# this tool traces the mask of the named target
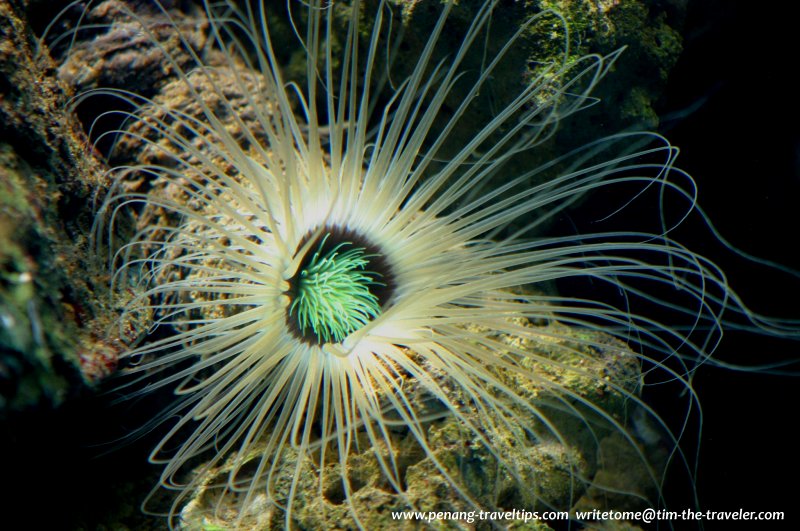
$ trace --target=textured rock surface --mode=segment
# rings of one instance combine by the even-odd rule
[[[115,359],[114,346],[99,343],[109,322],[95,289],[98,279],[100,293],[104,293],[105,280],[89,258],[87,235],[92,222],[92,198],[103,185],[102,166],[96,160],[78,125],[66,111],[69,92],[55,79],[55,66],[46,55],[37,55],[36,42],[23,17],[24,13],[16,3],[2,2],[0,6],[0,415],[40,405],[58,405],[70,392],[78,392],[85,383],[93,383],[113,370]]]
[[[536,379],[526,379],[514,374],[500,374],[503,383],[514,387],[541,412],[543,421],[532,435],[469,406],[450,385],[451,400],[465,405],[459,411],[469,422],[481,427],[482,435],[492,440],[504,462],[488,451],[478,437],[452,416],[428,423],[426,437],[434,456],[458,485],[485,510],[512,511],[566,510],[575,507],[639,507],[642,503],[640,496],[653,496],[655,485],[643,458],[659,467],[659,450],[639,442],[633,445],[613,422],[622,426],[634,409],[630,397],[637,395],[640,375],[638,358],[617,341],[600,333],[574,330],[555,324],[543,327],[528,325],[533,333],[527,338],[505,336],[506,343],[524,347],[532,355],[522,363],[535,373]],[[469,511],[475,508],[461,498],[409,431],[395,426],[392,442],[406,488],[405,497],[394,492],[382,475],[373,452],[389,455],[386,446],[369,444],[365,434],[360,449],[353,452],[348,461],[348,476],[353,493],[353,506],[366,529],[394,528],[392,511]],[[226,482],[230,464],[205,472],[203,484],[181,514],[187,529],[274,529],[283,527],[284,513],[273,506],[264,493],[256,495],[246,508],[238,505],[240,497],[219,495],[220,491],[212,486]],[[356,527],[344,497],[338,462],[328,463],[320,475],[310,462],[299,482],[293,507],[295,523],[305,529],[350,529]],[[295,462],[286,455],[276,473],[276,496],[287,496]],[[513,529],[550,529],[544,522],[515,522]],[[437,523],[443,528],[458,528],[458,521]],[[261,455],[257,449],[253,450],[253,467]],[[414,529],[417,524],[405,522],[405,528]],[[420,405],[426,399],[418,394]]]

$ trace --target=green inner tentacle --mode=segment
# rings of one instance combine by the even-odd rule
[[[340,243],[327,252],[323,248],[329,235],[326,235],[311,258],[297,274],[293,294],[293,300],[289,309],[289,316],[295,320],[302,336],[315,338],[318,343],[341,342],[350,334],[381,314],[380,300],[369,288],[384,285],[376,280],[381,274],[370,270],[370,256],[363,247],[355,247],[349,242]]]

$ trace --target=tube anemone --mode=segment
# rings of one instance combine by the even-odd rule
[[[237,507],[227,524],[247,527],[247,519],[279,510],[287,528],[301,517],[302,508],[336,492],[354,526],[365,527],[362,483],[353,473],[356,461],[369,460],[398,509],[426,509],[426,500],[411,491],[409,455],[445,484],[457,507],[492,509],[570,508],[591,489],[617,495],[621,489],[587,473],[602,442],[613,435],[651,484],[650,502],[658,505],[665,461],[684,462],[679,444],[684,426],[671,429],[640,399],[641,383],[676,382],[686,393],[681,406],[687,416],[697,406],[690,380],[694,368],[710,356],[720,340],[724,311],[748,314],[713,263],[670,238],[670,231],[695,209],[692,179],[673,165],[677,150],[655,133],[625,133],[601,139],[522,171],[532,150],[550,138],[562,120],[596,102],[590,94],[620,55],[569,57],[544,66],[518,92],[497,100],[491,113],[473,113],[528,29],[552,12],[537,13],[487,52],[497,1],[481,3],[451,49],[444,49],[455,3],[442,2],[417,60],[394,66],[399,16],[390,1],[333,3],[314,0],[273,11],[271,3],[206,2],[209,31],[204,54],[163,7],[159,26],[132,12],[125,14],[176,77],[162,92],[180,93],[178,100],[101,87],[78,96],[76,106],[109,95],[126,104],[121,126],[95,136],[115,138],[109,160],[124,160],[126,151],[139,153],[109,170],[112,185],[97,218],[95,239],[111,245],[114,289],[133,294],[120,319],[125,323],[148,316],[158,334],[130,347],[121,388],[135,395],[169,387],[176,402],[156,420],[168,427],[150,460],[164,464],[161,485],[179,492],[169,512],[170,524],[199,510],[210,520]],[[538,229],[584,197],[615,186],[630,192],[630,201],[653,200],[658,229],[547,237]],[[442,448],[455,446],[493,463],[496,482],[511,485],[503,496],[473,487],[461,461],[449,462]],[[569,487],[559,500],[540,494],[541,471],[523,460],[558,445]],[[619,304],[547,292],[550,282],[583,277],[619,292]],[[272,34],[279,26],[303,55],[301,80],[287,80]],[[661,440],[668,452],[653,459],[646,445]],[[650,314],[654,307],[671,313],[669,325]],[[677,204],[678,221],[669,220],[662,208]],[[116,233],[130,234],[121,246],[109,241]],[[179,49],[166,48],[165,26]],[[136,221],[133,235],[122,219]],[[213,501],[202,508],[198,493]]]

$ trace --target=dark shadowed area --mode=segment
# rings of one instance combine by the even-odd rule
[[[790,76],[800,46],[796,37],[797,9],[786,2],[778,9],[765,9],[746,1],[703,0],[689,2],[686,25],[684,54],[674,70],[663,106],[665,135],[682,150],[678,164],[691,173],[700,186],[701,203],[723,236],[743,251],[800,269],[800,255],[797,250],[798,202],[800,195],[800,108]],[[787,522],[764,528],[775,529],[800,519],[796,504],[796,488],[790,487],[800,473],[796,439],[793,434],[800,381],[795,377],[742,373],[706,367],[700,370],[694,383],[705,412],[698,481],[701,510],[786,511]],[[689,226],[680,240],[693,244],[724,267],[731,284],[754,310],[767,314],[799,318],[800,280],[741,261],[708,239],[698,238]],[[722,359],[748,364],[798,358],[799,345],[730,332],[719,354]],[[707,525],[708,530],[724,528],[720,523]]]

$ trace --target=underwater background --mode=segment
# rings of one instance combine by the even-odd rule
[[[721,234],[735,246],[751,254],[799,269],[798,236],[800,221],[797,207],[800,193],[800,103],[787,86],[786,68],[800,52],[800,45],[794,37],[797,5],[784,4],[776,11],[761,9],[751,1],[688,1],[684,52],[672,73],[667,90],[666,112],[681,109],[693,109],[684,117],[679,113],[662,124],[665,135],[682,150],[678,161],[699,183],[701,202]],[[796,440],[788,433],[800,399],[797,377],[731,371],[702,367],[694,381],[704,412],[698,487],[701,508],[785,510],[787,522],[764,527],[778,529],[800,521],[793,489],[784,487],[800,474]],[[734,258],[710,241],[685,235],[687,244],[697,244],[727,272],[730,283],[753,308],[767,314],[799,317],[797,280]],[[730,332],[718,354],[721,359],[746,364],[777,359],[796,359],[800,353],[797,344]]]
[[[682,151],[677,163],[699,182],[700,203],[723,236],[744,252],[800,269],[798,254],[798,202],[800,194],[800,106],[792,80],[800,47],[796,37],[795,12],[759,9],[751,2],[718,0],[651,1],[650,10],[685,11],[682,31],[684,49],[669,76],[663,95],[656,104],[661,124],[659,130]],[[163,529],[163,521],[139,515],[139,503],[157,478],[158,468],[147,464],[147,456],[158,436],[147,437],[129,444],[108,444],[143,422],[148,411],[158,411],[169,396],[148,397],[147,402],[107,409],[108,396],[97,397],[87,389],[70,394],[55,410],[41,404],[16,411],[5,410],[0,418],[0,457],[5,482],[14,492],[0,501],[0,518],[49,524],[54,529]],[[693,383],[704,411],[697,483],[700,509],[785,511],[788,522],[800,520],[800,512],[794,509],[796,490],[786,486],[800,475],[797,441],[790,436],[800,402],[797,377],[701,367]],[[733,256],[702,227],[689,225],[680,228],[676,238],[722,265],[732,285],[752,308],[768,315],[799,317],[800,281]],[[716,356],[727,362],[751,365],[800,357],[797,344],[731,332]],[[0,392],[5,396],[19,388],[10,353],[0,351]],[[669,390],[647,389],[645,398],[665,418],[671,421]],[[589,208],[577,208],[554,231],[588,223],[597,214]],[[671,508],[693,507],[693,502],[686,491],[671,491],[668,482],[664,495]],[[45,2],[8,2],[21,12],[33,12],[39,26],[46,15]],[[0,143],[9,142],[16,124],[0,124]],[[619,223],[630,225],[636,214],[633,210],[620,215]],[[0,45],[7,46],[12,37],[0,32]],[[5,270],[3,294],[11,282]],[[8,88],[0,83],[0,95]]]

